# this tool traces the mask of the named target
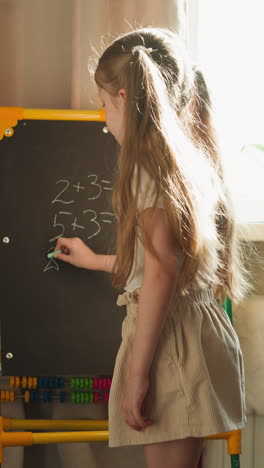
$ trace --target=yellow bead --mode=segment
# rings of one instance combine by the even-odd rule
[[[33,380],[33,389],[36,389],[37,387],[37,377],[34,377]]]
[[[15,377],[13,376],[11,376],[9,382],[10,387],[13,388],[14,388],[15,384]]]
[[[30,392],[28,391],[26,391],[24,395],[24,399],[25,403],[29,403],[30,399]]]
[[[16,376],[15,379],[15,388],[19,388],[20,386],[20,377]]]
[[[15,399],[15,395],[14,391],[11,391],[10,394],[10,401],[14,401]]]
[[[27,388],[27,378],[28,377],[24,376],[22,378],[22,388]]]

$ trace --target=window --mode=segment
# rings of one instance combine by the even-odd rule
[[[194,61],[200,65],[204,71],[215,105],[216,121],[223,145],[223,154],[227,174],[232,189],[236,210],[240,222],[264,223],[264,217],[264,71],[263,49],[264,45],[263,10],[263,0],[253,0],[249,1],[239,0],[188,0],[188,43],[191,55]]]

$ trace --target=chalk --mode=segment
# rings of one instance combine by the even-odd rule
[[[62,250],[56,250],[58,251],[54,251],[48,254],[47,256],[49,259],[53,257],[55,255],[59,253],[62,253]]]

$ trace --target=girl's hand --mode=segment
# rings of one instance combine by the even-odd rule
[[[54,258],[64,261],[73,265],[77,267],[89,269],[96,269],[97,263],[97,256],[81,239],[77,238],[62,238],[62,237],[58,239],[56,246],[54,250],[62,250],[62,253],[54,255]]]
[[[150,419],[146,418],[143,414],[143,408],[144,400],[147,394],[149,387],[149,381],[148,377],[134,376],[130,376],[127,381],[125,395],[123,402],[123,409],[124,419],[128,426],[137,431],[140,431],[146,428],[153,423]]]

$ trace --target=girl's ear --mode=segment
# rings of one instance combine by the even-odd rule
[[[122,88],[122,90],[121,88],[118,92],[118,94],[125,102],[126,98],[126,93],[125,89]]]

